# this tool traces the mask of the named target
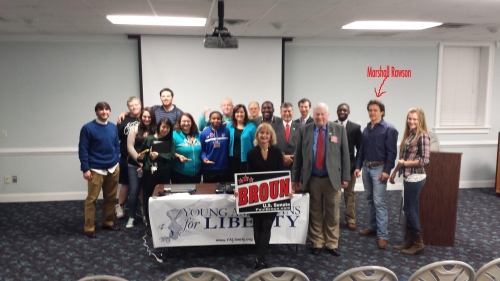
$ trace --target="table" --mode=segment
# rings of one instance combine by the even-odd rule
[[[149,209],[154,248],[186,246],[219,245],[246,244],[254,244],[253,237],[252,218],[247,215],[237,215],[234,195],[220,194],[194,195],[183,194],[176,194],[162,197],[151,197],[149,201]],[[309,211],[309,194],[296,194],[292,200],[292,211],[279,212],[274,223],[271,234],[271,244],[306,244]]]

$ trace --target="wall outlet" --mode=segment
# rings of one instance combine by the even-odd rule
[[[17,183],[17,176],[12,176],[12,183]]]
[[[7,131],[6,130],[2,130],[2,136],[3,138],[7,138]]]
[[[10,177],[8,176],[4,176],[4,183],[9,184],[10,182]]]

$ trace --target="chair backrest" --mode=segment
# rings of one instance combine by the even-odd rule
[[[361,281],[398,281],[396,274],[392,271],[384,267],[376,266],[364,266],[350,269],[337,276],[333,281],[350,281],[354,280]]]
[[[498,258],[481,267],[476,273],[475,276],[475,280],[478,281],[500,281],[500,267],[499,269],[500,262],[500,258]]]
[[[226,275],[219,271],[211,268],[197,267],[192,267],[194,268],[183,269],[176,272],[167,277],[164,281],[180,281],[178,280],[187,281],[231,281]],[[193,276],[193,273],[200,273],[202,274],[198,277]]]
[[[120,277],[107,275],[94,275],[92,276],[87,276],[80,279],[77,281],[92,281],[96,280],[103,281],[127,281],[129,280]]]
[[[458,261],[448,260],[450,261],[441,261],[429,264],[419,269],[414,273],[413,273],[409,279],[409,281],[435,281],[433,280],[442,281],[473,281],[475,275],[474,270],[471,266],[464,262]]]
[[[302,272],[296,269],[287,267],[275,267],[273,268],[263,269],[249,276],[245,281],[262,281],[260,280],[269,281],[309,281],[309,278]],[[278,274],[272,274],[276,272]],[[281,275],[279,274],[284,273]]]

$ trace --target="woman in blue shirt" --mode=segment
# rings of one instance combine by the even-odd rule
[[[175,146],[175,159],[172,166],[172,173],[171,177],[172,183],[200,183],[201,179],[201,152],[202,150],[200,140],[200,134],[197,126],[191,114],[183,112],[174,127],[173,138]]]
[[[227,181],[234,182],[234,173],[242,173],[247,171],[246,157],[248,152],[254,145],[253,143],[256,131],[255,123],[249,122],[248,114],[245,105],[239,104],[233,108],[232,118],[226,127],[230,130],[229,159],[229,177]]]
[[[200,138],[202,149],[201,157],[203,164],[203,183],[209,183],[226,182],[227,178],[229,151],[229,130],[224,126],[222,126],[222,114],[217,111],[210,112],[209,119],[211,125],[202,131]]]

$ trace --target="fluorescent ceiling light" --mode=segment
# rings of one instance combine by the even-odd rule
[[[168,17],[146,16],[139,16],[117,15],[109,15],[105,17],[114,24],[137,25],[146,25],[169,26],[205,26],[207,18],[174,17]]]
[[[375,30],[421,30],[437,26],[442,25],[442,23],[436,22],[422,22],[400,21],[356,21],[343,26],[342,29],[352,29]]]

